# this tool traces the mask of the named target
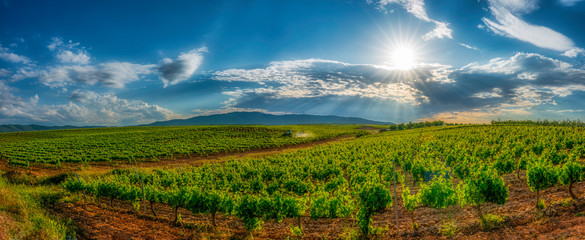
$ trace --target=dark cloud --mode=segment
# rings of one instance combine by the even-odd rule
[[[160,72],[162,80],[165,86],[172,85],[182,82],[189,79],[199,67],[203,61],[203,53],[208,51],[206,47],[202,47],[180,55],[177,60],[172,60],[168,58],[164,59],[162,63],[158,68],[159,73]]]
[[[45,85],[53,87],[63,87],[75,83],[81,83],[93,85],[98,83],[108,87],[119,88],[123,88],[127,83],[139,80],[141,75],[150,74],[153,65],[143,65],[124,62],[110,62],[96,65],[74,66],[62,66],[43,71],[38,71],[39,79]]]
[[[330,114],[348,111],[336,110],[339,106],[349,106],[349,104],[339,105],[331,105],[330,101],[345,102],[344,99],[361,102],[396,109],[395,114],[412,116],[411,112],[416,112],[420,116],[431,116],[447,112],[457,112],[469,120],[472,116],[493,117],[497,114],[530,114],[531,109],[543,105],[555,106],[555,100],[569,96],[576,92],[585,91],[585,70],[574,67],[567,63],[538,54],[526,53],[519,53],[507,59],[494,59],[483,65],[476,63],[457,69],[437,64],[420,65],[407,72],[393,69],[383,66],[350,64],[334,61],[314,59],[292,61],[274,62],[265,68],[253,69],[231,69],[214,73],[212,79],[222,81],[259,83],[258,87],[226,91],[234,97],[229,103],[231,107],[252,108],[265,108],[270,111],[284,111],[288,108],[297,112],[303,109],[334,109]],[[483,114],[468,114],[469,111],[481,111]],[[376,110],[365,107],[362,107],[363,112]],[[384,115],[391,111],[377,111]],[[376,115],[376,119],[380,119],[380,115]]]

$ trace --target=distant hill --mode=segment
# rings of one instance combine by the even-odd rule
[[[51,130],[69,129],[84,128],[94,128],[92,127],[86,126],[88,127],[67,126],[53,126],[31,125],[17,125],[10,124],[6,125],[0,125],[0,133],[13,132],[30,131]]]
[[[299,114],[292,114],[276,115],[257,112],[234,112],[230,113],[205,116],[200,116],[187,119],[180,119],[156,122],[151,124],[139,125],[142,126],[179,126],[202,125],[288,125],[311,124],[352,124],[375,125],[392,125],[395,123],[387,122],[383,122],[354,117],[326,116]],[[98,128],[95,126],[60,126],[26,125],[19,125],[9,124],[7,125],[0,125],[0,133],[30,131],[53,130],[88,128]]]
[[[382,122],[353,117],[326,116],[299,114],[293,114],[275,115],[257,112],[234,112],[230,113],[205,116],[200,116],[187,119],[180,119],[157,122],[151,124],[143,125],[141,126],[178,126],[201,125],[287,125],[310,124],[355,124],[378,125],[391,125],[391,122]]]

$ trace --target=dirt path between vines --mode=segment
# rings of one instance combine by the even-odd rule
[[[455,221],[458,229],[454,239],[585,239],[585,182],[575,184],[574,190],[581,198],[581,202],[570,202],[570,197],[565,187],[553,187],[541,192],[541,197],[547,201],[547,207],[543,214],[538,215],[534,208],[536,195],[527,188],[525,176],[518,180],[510,173],[504,177],[509,188],[509,200],[504,206],[489,204],[482,207],[484,213],[497,214],[506,218],[504,225],[494,230],[482,230],[474,208],[468,206],[461,208],[453,208],[445,210],[437,210],[425,207],[417,209],[415,213],[415,221],[421,226],[416,236],[411,228],[411,215],[402,206],[402,198],[398,197],[398,220],[400,234],[396,233],[394,208],[389,208],[375,215],[373,225],[383,230],[377,239],[447,239],[439,230],[450,217]],[[182,227],[170,223],[174,216],[173,211],[168,205],[154,203],[154,207],[157,217],[153,216],[148,203],[136,213],[130,203],[115,200],[111,206],[108,198],[98,201],[83,201],[59,205],[56,210],[77,223],[81,230],[80,239],[244,239],[247,235],[242,221],[233,216],[217,215],[218,228],[214,232],[211,228],[211,220],[209,215],[193,214],[183,209],[179,210],[183,223]],[[354,236],[359,232],[353,218],[343,218],[310,220],[307,212],[301,220],[304,232],[302,239],[337,239]],[[254,233],[255,239],[294,239],[291,235],[290,226],[294,224],[294,219],[285,219],[279,223],[271,220],[264,223],[262,230]],[[412,182],[407,182],[413,192],[419,191]],[[402,189],[398,187],[399,197]]]
[[[71,172],[76,172],[81,176],[102,174],[108,171],[119,168],[153,169],[154,168],[161,169],[181,167],[198,166],[208,163],[219,163],[235,159],[251,158],[267,156],[299,150],[311,148],[319,145],[323,145],[350,140],[355,138],[355,136],[340,136],[331,138],[305,143],[280,147],[260,149],[243,152],[234,152],[215,154],[207,156],[180,156],[170,159],[165,159],[158,161],[150,161],[147,159],[134,163],[129,163],[126,161],[100,162],[92,162],[87,165],[79,163],[62,163],[62,167],[50,166],[31,166],[27,168],[9,165],[7,161],[0,161],[0,170],[5,172],[5,177],[9,179],[14,178],[22,178],[33,182],[37,179],[45,178]]]

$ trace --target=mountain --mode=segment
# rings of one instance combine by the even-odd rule
[[[69,129],[84,128],[94,128],[92,127],[86,126],[88,127],[67,126],[53,126],[31,125],[17,125],[10,124],[6,125],[0,125],[0,133],[13,132],[30,131],[51,130]]]
[[[310,124],[356,124],[379,125],[391,125],[391,122],[382,122],[353,117],[327,116],[296,114],[275,115],[256,112],[234,112],[230,113],[205,116],[200,116],[187,119],[180,119],[157,122],[151,124],[143,125],[141,126],[178,126],[201,125],[287,125]]]

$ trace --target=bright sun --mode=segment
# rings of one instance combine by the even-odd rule
[[[416,64],[416,58],[415,53],[411,47],[403,46],[399,46],[401,47],[396,47],[392,52],[392,57],[391,62],[393,67],[400,70],[409,70],[415,66]]]

